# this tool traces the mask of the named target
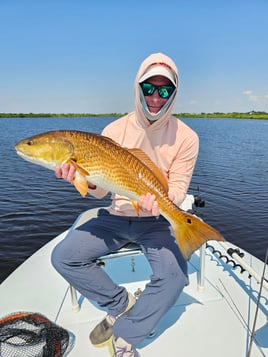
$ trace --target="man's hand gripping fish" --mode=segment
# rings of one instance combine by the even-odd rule
[[[74,180],[75,187],[84,197],[88,192],[88,182],[108,191],[128,197],[137,211],[137,202],[140,196],[149,192],[155,195],[161,214],[168,220],[172,227],[178,244],[184,257],[187,261],[193,252],[208,240],[224,241],[223,236],[213,228],[196,217],[179,209],[168,197],[168,186],[166,178],[153,162],[139,149],[127,149],[122,147],[109,138],[94,133],[63,130],[43,133],[20,141],[15,146],[17,153],[26,160],[53,170],[56,166],[68,163],[76,166],[76,174]]]

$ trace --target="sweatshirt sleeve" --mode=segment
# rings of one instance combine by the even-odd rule
[[[173,202],[178,206],[180,206],[184,200],[186,196],[194,169],[198,154],[199,148],[199,141],[198,137],[196,133],[192,131],[190,135],[185,138],[179,148],[174,158],[169,170],[168,175],[169,192],[174,196]]]

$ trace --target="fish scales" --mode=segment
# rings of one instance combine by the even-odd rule
[[[88,176],[94,180],[93,175],[100,176],[106,179],[105,181],[112,183],[113,181],[113,186],[119,186],[126,192],[130,190],[136,193],[134,197],[138,197],[143,194],[145,189],[151,188],[151,192],[159,196],[164,194],[163,189],[154,174],[147,169],[144,164],[137,160],[137,158],[127,150],[122,151],[121,147],[105,139],[100,146],[99,140],[95,140],[97,136],[88,134],[84,139],[88,140],[91,147],[90,151],[86,151],[83,156],[84,159],[79,159],[79,164],[82,164],[85,169],[91,174]],[[81,150],[76,150],[75,148],[74,155],[82,157]],[[96,174],[101,171],[101,175]],[[85,144],[80,146],[84,148]]]
[[[54,170],[56,166],[67,162],[76,166],[76,175],[74,181],[75,186],[83,196],[88,192],[87,180],[96,185],[114,193],[128,197],[131,201],[138,201],[139,197],[149,192],[155,195],[161,213],[171,224],[175,237],[184,257],[188,260],[193,252],[208,240],[224,240],[223,236],[216,230],[196,217],[179,209],[168,197],[168,187],[165,177],[150,159],[138,149],[130,149],[124,148],[109,138],[94,133],[65,130],[45,132],[22,140],[15,145],[18,154],[27,160]],[[133,206],[137,209],[137,205],[133,202]]]

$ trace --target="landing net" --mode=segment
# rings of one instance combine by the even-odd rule
[[[65,357],[73,347],[74,341],[74,335],[68,331],[52,322],[44,316],[37,313],[21,312],[17,312],[4,317],[0,319],[0,357]]]

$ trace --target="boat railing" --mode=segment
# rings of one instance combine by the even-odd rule
[[[204,291],[205,285],[205,254],[206,244],[204,244],[200,247],[199,252],[199,269],[197,272],[197,288],[199,292],[200,292]]]

